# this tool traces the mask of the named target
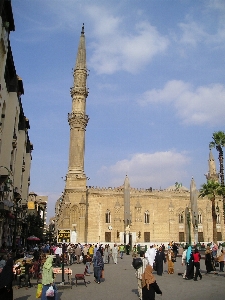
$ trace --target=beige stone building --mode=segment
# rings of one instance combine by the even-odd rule
[[[0,248],[3,244],[9,247],[21,242],[22,225],[23,219],[26,212],[26,205],[28,198],[28,193],[30,181],[30,176],[31,154],[33,147],[30,141],[28,132],[30,128],[29,121],[25,116],[22,104],[22,96],[24,92],[22,79],[17,75],[14,63],[12,51],[9,38],[10,32],[15,30],[12,9],[10,0],[0,1]]]
[[[57,233],[57,229],[71,229],[71,242],[92,243],[96,242],[105,243],[115,243],[146,244],[150,242],[161,243],[167,243],[172,240],[179,242],[205,242],[212,241],[212,220],[211,201],[207,199],[198,199],[196,190],[195,200],[191,200],[190,190],[178,184],[165,190],[143,189],[135,189],[131,187],[128,176],[125,177],[124,183],[119,188],[95,188],[87,185],[87,178],[84,171],[85,130],[89,119],[86,113],[86,99],[88,95],[86,84],[87,72],[84,28],[83,26],[81,34],[76,63],[73,74],[74,83],[71,89],[72,105],[72,111],[68,116],[70,132],[69,164],[64,193],[56,203],[55,227]],[[222,203],[218,201],[217,208],[217,223],[218,241],[224,240],[224,226],[222,220]],[[209,169],[208,178],[217,176],[214,159],[210,150],[209,161]]]

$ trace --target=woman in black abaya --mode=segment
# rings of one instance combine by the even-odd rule
[[[163,262],[166,263],[166,260],[165,253],[163,252],[161,247],[159,247],[159,249],[156,254],[155,258],[155,262],[156,266],[157,275],[160,275],[161,276],[163,272]]]
[[[13,300],[13,294],[12,283],[14,278],[13,267],[13,259],[11,258],[9,259],[8,259],[5,266],[0,274],[0,299],[3,300]]]

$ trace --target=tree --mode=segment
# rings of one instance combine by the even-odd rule
[[[224,174],[223,157],[223,147],[225,147],[225,133],[222,131],[216,131],[218,132],[214,132],[212,137],[213,141],[211,143],[210,141],[209,148],[211,149],[215,147],[219,154],[218,160],[219,158],[220,172],[220,180],[221,186],[224,186]],[[225,195],[223,195],[223,209],[224,225],[225,223]]]
[[[206,196],[211,200],[212,204],[212,211],[213,229],[213,242],[216,243],[217,241],[217,232],[216,223],[217,217],[215,205],[215,199],[217,195],[222,196],[224,193],[224,186],[223,186],[218,182],[214,180],[208,180],[207,183],[206,183],[202,185],[200,190],[199,191],[199,197],[206,197]]]
[[[38,215],[30,214],[28,214],[26,220],[28,226],[27,229],[27,237],[33,235],[41,239],[43,238],[43,222],[42,218]]]

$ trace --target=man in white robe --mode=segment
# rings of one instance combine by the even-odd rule
[[[145,256],[148,260],[149,264],[153,267],[153,264],[155,259],[156,253],[156,249],[152,246],[154,245],[150,245],[150,249],[149,247],[145,254]]]

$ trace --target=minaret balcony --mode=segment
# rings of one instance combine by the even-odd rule
[[[12,142],[12,147],[15,149],[17,146],[17,139],[13,139]]]
[[[75,95],[82,95],[86,97],[88,96],[88,89],[84,86],[85,87],[79,86],[77,87],[73,87],[70,89],[70,93],[72,97]]]

